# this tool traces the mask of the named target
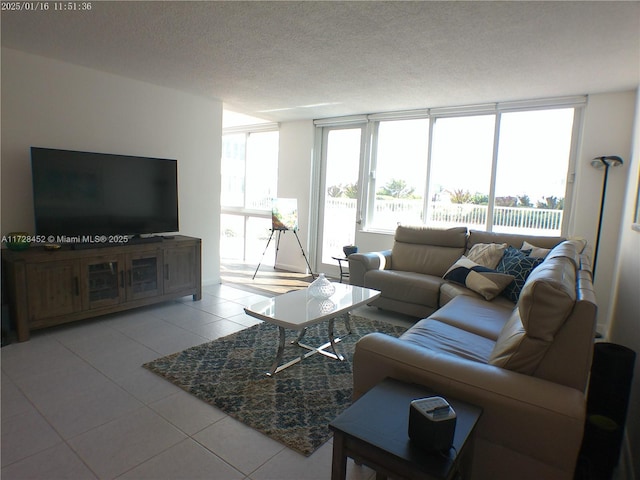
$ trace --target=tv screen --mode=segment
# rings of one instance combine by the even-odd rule
[[[137,235],[178,231],[177,160],[31,147],[31,156],[36,234],[47,236],[114,235]]]

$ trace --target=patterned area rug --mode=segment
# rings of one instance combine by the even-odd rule
[[[336,348],[346,357],[343,363],[317,353],[278,373],[272,378],[265,375],[275,358],[278,335],[277,327],[264,322],[223,338],[185,350],[147,363],[143,366],[234,418],[305,455],[310,455],[332,436],[327,424],[351,404],[352,378],[351,362],[356,341],[365,334],[376,331],[382,332],[398,337],[407,328],[357,316],[351,316],[352,334],[345,336]],[[304,340],[306,344],[319,346],[327,341],[327,324],[323,323],[309,328]],[[289,343],[296,338],[296,331],[287,331],[287,344],[283,361],[287,361],[307,351]],[[345,334],[344,322],[339,319],[336,323],[336,335]]]

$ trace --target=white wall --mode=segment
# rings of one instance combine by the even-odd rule
[[[3,234],[12,231],[34,232],[34,225],[29,146],[35,146],[178,159],[180,234],[203,238],[203,283],[220,282],[219,246],[220,172],[222,103],[153,85],[8,49],[2,48],[1,230]]]
[[[296,121],[281,124],[279,132],[279,149],[278,182],[277,190],[279,198],[294,198],[298,200],[299,226],[298,237],[302,245],[304,252],[313,267],[312,259],[316,252],[309,252],[311,201],[311,173],[314,144],[315,128],[312,121]],[[281,238],[276,267],[296,272],[304,272],[308,270],[305,259],[293,233],[287,231]]]
[[[603,181],[604,171],[593,168],[590,163],[594,157],[605,155],[617,155],[622,157],[625,163],[620,167],[610,168],[608,178],[602,227],[594,287],[599,308],[598,313],[598,332],[606,333],[611,317],[612,298],[614,282],[614,269],[626,189],[630,173],[629,164],[631,149],[636,97],[636,91],[589,95],[583,126],[582,139],[578,152],[573,218],[570,227],[569,235],[585,237],[595,249],[595,244]]]
[[[638,95],[635,106],[636,110],[633,149],[631,157],[625,159],[628,173],[622,218],[619,230],[620,244],[616,265],[615,280],[614,284],[618,291],[612,301],[614,306],[608,340],[632,349],[636,352],[636,361],[628,414],[626,425],[631,455],[630,460],[636,462],[633,466],[637,477],[640,473],[640,299],[638,295],[640,291],[640,231],[632,229],[640,185],[640,95]],[[634,478],[630,475],[626,478]]]

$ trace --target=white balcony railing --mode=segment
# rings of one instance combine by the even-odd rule
[[[563,216],[563,210],[533,208],[495,206],[493,214],[493,231],[528,233],[542,235],[560,235]],[[484,205],[466,204],[456,204],[440,202],[432,202],[425,223],[434,226],[447,227],[459,225],[465,225],[471,228],[484,229],[487,224],[488,207]],[[423,201],[419,199],[399,199],[393,200],[376,201],[373,225],[379,228],[393,230],[398,223],[415,224],[422,222]],[[344,198],[328,198],[326,206],[325,214],[335,218],[355,218],[356,200]],[[335,244],[346,245],[337,239]],[[330,233],[325,230],[325,237]],[[339,222],[334,223],[339,226]]]
[[[563,210],[509,207],[494,207],[492,231],[511,233],[523,233],[537,235],[560,235],[563,215]],[[323,263],[333,263],[331,256],[342,256],[342,246],[355,243],[353,226],[356,218],[356,200],[345,198],[328,198],[326,202],[323,243]],[[425,223],[431,226],[445,228],[463,225],[473,229],[483,230],[486,228],[488,207],[483,205],[434,202],[430,206]],[[397,200],[376,200],[373,222],[368,225],[369,228],[393,231],[398,223],[411,224],[423,224],[423,200],[397,199]],[[234,251],[234,256],[243,257],[242,252],[231,249],[232,244],[239,248],[239,239],[254,240],[246,254],[261,253],[269,233],[270,219],[267,215],[266,203],[256,202],[252,207],[266,210],[259,236],[258,230],[245,233],[241,223],[237,225],[227,225],[223,230],[230,235],[222,239],[223,247],[222,251],[229,255]]]

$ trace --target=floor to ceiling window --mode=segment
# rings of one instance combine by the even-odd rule
[[[430,199],[426,224],[437,226],[466,225],[471,228],[494,231],[546,235],[558,235],[562,232],[566,194],[571,184],[567,184],[575,113],[575,108],[558,109],[500,112],[490,115],[461,116],[434,118],[430,181]]]
[[[494,231],[509,232],[517,229],[519,233],[534,233],[544,231],[551,234],[560,234],[562,229],[574,118],[574,108],[556,109],[502,113],[500,121],[500,131],[495,184],[495,196],[492,225]]]
[[[367,117],[370,148],[369,158],[364,160],[365,170],[361,176],[369,187],[361,196],[363,215],[362,228],[369,231],[394,231],[398,223],[427,225],[444,228],[457,225],[465,225],[473,229],[541,235],[562,235],[570,202],[572,158],[578,123],[585,100],[584,96],[556,101],[513,104],[509,103],[458,109],[430,109],[420,118],[385,120],[372,115]]]
[[[228,260],[254,262],[260,261],[270,235],[272,199],[277,197],[278,150],[279,132],[271,127],[260,127],[267,131],[240,131],[236,128],[223,134],[221,172],[221,259]],[[270,248],[265,254],[264,262],[274,261],[275,248]]]

